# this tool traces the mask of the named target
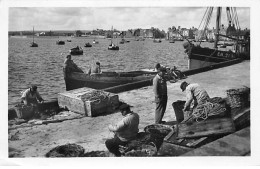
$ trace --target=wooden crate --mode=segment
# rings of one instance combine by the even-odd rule
[[[95,91],[95,89],[92,89],[84,87],[85,88],[81,88],[64,92],[65,93],[59,93],[58,96],[58,103],[60,107],[66,108],[70,110],[71,111],[84,115],[92,117],[105,113],[109,113],[119,106],[119,99],[118,95],[112,93],[106,92],[105,93],[109,95],[106,99],[102,100],[84,101],[79,97],[87,93]]]
[[[235,132],[235,127],[232,119],[230,118],[219,118],[215,119],[208,119],[204,121],[196,123],[190,124],[183,123],[177,124],[177,139],[184,138],[193,138],[206,137],[215,135],[222,135],[229,134]]]

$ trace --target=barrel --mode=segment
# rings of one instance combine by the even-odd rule
[[[175,113],[176,119],[177,122],[179,123],[183,121],[184,119],[184,115],[183,110],[185,102],[186,101],[182,101],[178,100],[178,101],[172,103],[173,108]]]

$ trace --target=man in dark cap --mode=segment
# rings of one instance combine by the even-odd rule
[[[200,85],[196,83],[190,84],[185,81],[181,83],[180,87],[183,92],[186,91],[186,100],[183,111],[184,111],[184,120],[185,118],[185,117],[189,116],[189,113],[187,114],[188,111],[192,112],[197,106],[202,104],[209,100],[210,98],[208,94],[205,89],[203,89]]]
[[[160,69],[159,67],[158,74],[154,77],[153,82],[153,89],[155,96],[156,109],[155,110],[155,122],[156,124],[160,123],[164,123],[164,121],[162,121],[162,119],[164,115],[166,109],[168,97],[167,94],[167,85],[165,76],[166,70],[166,69],[161,67]]]
[[[138,128],[139,122],[139,116],[138,114],[133,112],[130,110],[130,106],[128,104],[124,104],[119,107],[119,109],[123,115],[123,119],[115,125],[109,125],[109,131],[114,132],[114,138],[106,140],[105,144],[108,150],[116,156],[121,156],[121,154],[119,150],[119,145],[125,146],[128,142],[136,138],[137,134],[139,130]]]
[[[38,112],[39,114],[38,110],[38,106],[39,102],[41,103],[45,102],[44,101],[37,90],[37,86],[33,85],[31,87],[25,90],[22,94],[21,99],[24,104],[25,105],[34,107],[33,108],[33,112],[37,114]]]

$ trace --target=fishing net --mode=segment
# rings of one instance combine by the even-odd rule
[[[84,156],[84,152],[85,150],[82,146],[75,144],[68,144],[64,145],[58,146],[49,151],[46,155],[46,157],[82,157]]]
[[[105,99],[109,98],[109,93],[103,92],[105,91],[98,90],[94,90],[94,91],[86,93],[82,95],[76,96],[78,97],[83,101],[92,101],[96,100],[100,101],[107,100]]]
[[[162,143],[163,141],[163,139],[154,137],[149,133],[145,132],[141,132],[137,135],[136,139],[130,141],[124,146],[119,146],[119,150],[122,155],[125,156],[134,156],[145,157],[152,156],[156,155],[157,151]]]
[[[250,89],[248,88],[241,88],[237,89],[230,89],[226,91],[227,95],[227,99],[229,103],[231,108],[240,108],[244,107],[248,104]]]

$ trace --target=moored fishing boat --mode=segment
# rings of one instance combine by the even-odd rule
[[[33,29],[33,41],[30,46],[31,47],[38,47],[38,45],[35,41],[34,43],[34,26]]]
[[[83,53],[83,49],[82,48],[77,46],[77,47],[70,49],[70,54],[73,55],[82,55]]]
[[[94,39],[93,42],[93,44],[98,44],[99,42]]]
[[[118,46],[111,44],[108,46],[108,50],[119,50],[119,46]]]
[[[215,37],[214,48],[202,47],[199,45],[195,45],[190,42],[185,42],[182,46],[186,49],[185,52],[188,55],[189,59],[188,65],[189,69],[195,69],[203,67],[212,65],[218,63],[236,59],[249,59],[250,57],[250,34],[246,36],[245,35],[242,39],[240,38],[241,34],[239,25],[236,25],[237,29],[233,28],[235,27],[231,25],[231,21],[233,24],[238,23],[237,15],[238,14],[234,13],[231,14],[235,16],[231,16],[230,8],[228,7],[226,8],[229,22],[229,26],[226,31],[226,35],[220,34],[220,22],[221,7],[217,8],[216,30]],[[236,41],[236,45],[234,46],[233,50],[226,50],[226,51],[218,49],[218,46],[219,37],[222,37]],[[209,20],[206,20],[204,26],[202,35],[204,35],[207,28],[209,24]],[[211,7],[207,9],[207,14],[209,18],[212,15],[213,7]],[[226,46],[219,46],[221,48],[226,48]],[[236,18],[236,20],[231,20],[231,18]],[[233,27],[232,31],[230,31],[231,26],[232,28]]]
[[[84,47],[92,47],[92,46],[89,42],[85,44]]]
[[[157,72],[140,71],[120,72],[103,72],[100,74],[87,74],[82,72],[84,71],[78,72],[69,72],[64,71],[64,78],[66,86],[66,90],[71,90],[84,87],[87,87],[95,89],[103,89],[120,85],[130,83],[132,83],[145,80],[152,80],[155,75]]]
[[[59,40],[55,42],[57,43],[55,44],[60,45],[65,45],[65,41]]]
[[[113,35],[114,33],[113,28],[113,26],[111,30],[112,30],[112,36],[110,45],[108,46],[108,50],[119,50],[119,46],[114,44],[113,41],[114,36]],[[117,43],[118,45],[118,40]],[[116,36],[117,36],[117,35],[116,34]]]
[[[158,39],[154,39],[153,42],[156,43],[161,43],[161,42],[160,38],[158,41]]]

